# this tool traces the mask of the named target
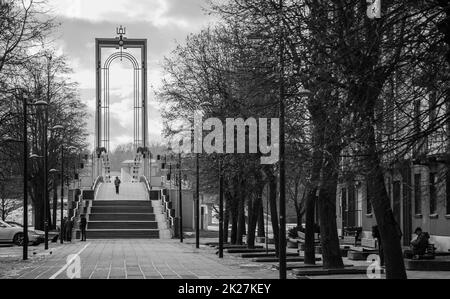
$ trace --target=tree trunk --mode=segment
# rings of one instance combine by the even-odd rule
[[[251,200],[251,205],[249,205],[249,216],[248,235],[247,240],[248,248],[253,249],[255,248],[256,228],[257,228],[258,218],[259,218],[262,205],[262,188],[261,188],[256,195],[256,197]]]
[[[302,227],[303,223],[302,219],[303,217],[301,209],[299,205],[297,204],[295,204],[295,208],[297,217],[297,227],[300,228]]]
[[[50,200],[50,192],[47,192],[46,204],[47,210],[46,208],[47,212],[48,227],[50,230],[52,227],[51,207]]]
[[[326,156],[324,164],[322,168],[322,176],[319,200],[319,207],[321,235],[322,254],[323,260],[323,265],[325,269],[340,269],[344,268],[344,264],[342,258],[337,227],[336,203],[337,195],[337,189],[338,175],[335,170],[337,167],[333,161],[339,161],[338,156],[339,158],[340,149],[332,146],[327,146],[327,152],[330,154]]]
[[[57,188],[55,187],[53,187],[53,201],[52,218],[52,228],[56,230],[57,217],[57,213],[58,207],[57,209],[58,201],[58,195]]]
[[[2,204],[2,221],[6,221],[6,200],[4,199],[1,200]]]
[[[369,188],[374,193],[371,197],[374,210],[382,241],[385,258],[386,272],[387,279],[407,279],[401,243],[401,230],[397,222],[394,217],[389,197],[386,190],[384,175],[378,155],[376,144],[376,137],[373,125],[366,125],[366,132],[367,133],[366,140],[367,150],[366,165],[369,175],[372,179],[368,180]]]
[[[247,243],[247,247],[250,249],[254,249],[255,247],[256,227],[256,223],[255,219],[257,219],[257,214],[254,209],[254,204],[255,206],[257,198],[249,198],[248,201],[248,216]],[[255,226],[253,226],[253,223],[255,223]]]
[[[246,223],[245,214],[245,196],[242,194],[243,192],[242,188],[240,188],[240,193],[238,205],[238,213],[237,234],[237,245],[243,245],[243,237],[245,234],[246,229],[245,227]]]
[[[38,230],[44,231],[44,199],[43,201],[44,195],[44,190],[42,184],[38,183],[34,183],[33,190],[34,195],[32,197],[33,201],[34,213],[34,220],[35,228]]]
[[[309,107],[314,121],[313,135],[314,145],[312,159],[312,163],[311,186],[307,195],[305,211],[306,230],[305,235],[305,264],[314,265],[316,264],[315,251],[315,225],[316,227],[315,219],[318,185],[319,183],[323,157],[322,149],[323,143],[323,132],[322,125],[324,120],[320,118],[321,113],[317,113],[317,107]]]
[[[265,220],[264,209],[264,205],[262,201],[261,202],[261,203],[258,215],[258,237],[260,238],[264,238],[266,237],[265,226]]]
[[[236,180],[234,183],[234,195],[231,202],[231,217],[232,221],[231,240],[231,244],[233,245],[237,245],[238,225],[238,194],[237,190],[238,186]]]
[[[230,214],[230,199],[227,195],[226,203],[224,219],[224,232],[223,239],[225,244],[227,244],[228,243],[229,235]]]
[[[276,178],[273,174],[270,176],[270,180],[269,184],[270,188],[269,200],[271,217],[273,233],[274,241],[275,242],[276,256],[279,256],[279,227],[277,203],[277,182]]]
[[[305,264],[310,265],[316,265],[315,248],[315,213],[316,197],[317,189],[313,187],[309,192],[306,202],[305,221],[306,221],[305,244]]]

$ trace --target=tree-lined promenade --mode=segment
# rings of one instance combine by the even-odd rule
[[[61,169],[61,163],[65,163],[66,169],[74,169],[79,153],[86,149],[87,141],[86,121],[88,117],[85,104],[80,100],[77,84],[70,79],[71,71],[67,63],[67,58],[56,53],[53,49],[54,34],[58,26],[55,20],[48,15],[50,8],[45,1],[2,1],[0,8],[0,154],[0,188],[10,192],[2,192],[2,202],[6,202],[5,207],[14,203],[11,199],[20,199],[23,195],[22,188],[23,166],[24,157],[23,150],[24,134],[23,130],[25,121],[27,128],[27,143],[30,157],[27,176],[28,182],[28,191],[34,211],[34,222],[36,229],[44,230],[44,206],[47,210],[49,228],[56,228],[57,191],[61,183],[61,175],[50,171]],[[44,165],[45,149],[47,149],[47,187],[44,182],[45,172]],[[75,176],[74,171],[67,171],[64,177],[64,184]],[[27,118],[23,119],[24,107],[27,107]],[[65,159],[61,161],[61,150],[65,150]],[[47,105],[33,105],[39,102]],[[51,206],[49,198],[54,198]],[[54,213],[50,213],[52,204]],[[13,186],[14,190],[9,190]]]
[[[392,210],[390,197],[385,185],[385,171],[398,161],[410,160],[426,154],[424,142],[438,136],[437,148],[448,155],[450,149],[449,92],[449,9],[447,1],[382,1],[382,19],[368,19],[366,1],[274,1],[233,0],[224,2],[213,1],[209,11],[220,18],[220,22],[188,37],[165,61],[166,80],[158,96],[164,107],[167,136],[177,136],[182,119],[189,126],[196,111],[202,111],[205,118],[276,118],[280,116],[279,106],[280,96],[285,105],[286,135],[287,195],[297,209],[299,227],[306,222],[306,264],[315,264],[314,234],[316,225],[320,226],[324,268],[343,268],[336,219],[336,204],[339,183],[357,175],[364,177],[380,232],[385,254],[387,278],[406,279],[401,242],[402,232]],[[225,230],[225,241],[242,245],[242,236],[246,234],[248,247],[254,247],[257,224],[263,219],[262,198],[265,188],[269,187],[269,206],[275,241],[278,245],[280,227],[278,219],[279,165],[263,166],[259,163],[260,155],[216,155],[201,156],[202,191],[214,193],[218,190],[220,160],[225,174],[226,228],[231,224],[231,235]],[[315,223],[315,207],[318,207],[319,223]],[[305,96],[304,90],[309,90],[311,95]]]
[[[386,186],[386,172],[402,164],[410,164],[431,154],[443,154],[447,163],[444,173],[436,175],[443,181],[447,175],[450,150],[450,7],[447,0],[398,1],[382,0],[381,19],[368,19],[366,1],[276,0],[210,0],[208,11],[218,17],[218,22],[188,36],[163,62],[164,72],[162,86],[156,93],[161,105],[166,137],[170,139],[186,133],[184,127],[194,127],[194,117],[199,111],[203,118],[225,123],[227,119],[264,120],[268,131],[280,123],[280,144],[269,144],[273,137],[268,135],[267,146],[279,150],[280,157],[274,165],[260,163],[265,152],[238,154],[224,154],[225,150],[184,159],[178,170],[191,169],[184,180],[195,182],[199,166],[201,193],[216,194],[222,189],[225,204],[223,240],[228,243],[255,248],[257,237],[266,237],[265,217],[269,214],[277,256],[283,258],[285,251],[285,198],[291,203],[297,217],[298,230],[305,232],[305,264],[316,264],[315,233],[320,232],[323,266],[327,269],[344,269],[337,223],[337,202],[341,182],[365,180],[370,205],[377,222],[385,255],[386,277],[390,279],[406,279],[406,274],[401,243],[403,232],[391,206],[391,192]],[[72,79],[67,57],[57,54],[52,42],[59,25],[48,14],[50,8],[45,1],[0,1],[0,207],[3,217],[18,206],[5,200],[30,194],[36,229],[44,230],[46,226],[56,227],[56,200],[51,214],[50,197],[57,198],[57,188],[76,174],[71,171],[64,176],[57,175],[59,169],[73,169],[79,154],[88,148],[86,123],[89,117],[86,105],[80,98],[77,84]],[[110,157],[113,167],[120,167],[124,156],[135,154],[132,147],[119,147]],[[262,148],[260,122],[256,133],[249,128],[246,137],[258,140],[258,148]],[[204,139],[216,147],[222,144],[236,144],[241,136],[235,133],[235,141]],[[28,183],[26,194],[21,193],[12,183],[21,180]],[[264,196],[268,198],[265,214]],[[218,127],[208,126],[211,132]],[[410,183],[405,173],[403,180]]]

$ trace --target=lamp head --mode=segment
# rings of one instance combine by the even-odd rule
[[[313,95],[313,93],[309,90],[302,88],[298,90],[299,97],[300,96],[305,97],[309,97]]]
[[[49,106],[48,102],[41,100],[36,102],[31,104],[32,106],[41,107],[45,107]]]
[[[51,129],[54,131],[63,131],[65,129],[64,126],[60,125],[56,125]]]
[[[21,143],[24,141],[16,139],[9,137],[6,138],[2,141],[5,143]]]

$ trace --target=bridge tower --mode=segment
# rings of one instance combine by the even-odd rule
[[[139,162],[140,166],[139,172],[139,176],[149,176],[150,169],[149,164],[151,158],[148,148],[148,116],[147,93],[148,80],[147,75],[147,39],[130,39],[126,38],[126,28],[121,26],[116,30],[117,36],[114,38],[96,38],[95,43],[96,89],[95,139],[95,149],[96,155],[94,171],[94,180],[101,176],[106,182],[110,182],[110,164],[109,155],[111,150],[110,139],[110,68],[112,63],[117,60],[123,61],[124,59],[132,64],[133,71],[134,103],[133,107],[134,115],[134,146],[136,153],[135,161]],[[107,50],[109,55],[104,55]],[[133,53],[132,51],[140,53]]]

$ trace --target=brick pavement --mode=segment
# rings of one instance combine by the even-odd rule
[[[81,278],[86,279],[243,279],[276,278],[276,272],[268,269],[260,269],[256,271],[253,267],[242,266],[237,263],[229,263],[221,261],[212,253],[204,249],[196,250],[189,244],[180,245],[176,240],[163,241],[159,240],[118,240],[116,241],[90,241],[86,243],[78,243],[55,247],[51,249],[52,254],[43,254],[39,258],[33,257],[31,261],[21,264],[24,269],[20,271],[16,270],[9,274],[6,278],[27,279],[67,279],[67,272],[65,266],[69,255],[79,253],[81,264]]]
[[[8,278],[17,279],[67,279],[66,265],[68,256],[80,252],[81,272],[81,278],[86,279],[278,279],[278,272],[271,266],[275,264],[256,264],[233,255],[226,254],[224,260],[219,260],[215,254],[216,250],[202,245],[200,250],[196,250],[193,244],[195,240],[187,239],[185,244],[181,244],[176,240],[144,240],[90,241],[86,243],[77,243],[61,245],[57,244],[50,244],[50,250],[46,253],[42,247],[30,247],[30,261],[24,262],[20,261],[21,248],[15,247],[0,247],[0,279]],[[413,272],[409,271],[407,276],[411,279],[450,279],[450,272]],[[336,275],[332,276],[308,277],[312,279],[367,279],[366,275]],[[345,263],[352,263],[356,266],[364,266],[366,262],[351,262],[345,259]],[[296,278],[289,274],[290,279]]]

